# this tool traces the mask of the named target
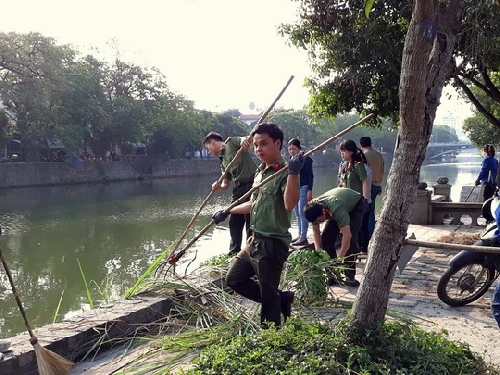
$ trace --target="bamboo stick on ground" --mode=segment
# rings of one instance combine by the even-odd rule
[[[25,311],[14,283],[10,269],[7,264],[0,248],[0,259],[10,282],[11,288],[19,309],[24,320],[25,325],[30,336],[30,342],[34,349],[36,357],[38,370],[39,375],[65,375],[69,374],[73,366],[72,362],[61,356],[41,346],[33,332],[26,316]]]

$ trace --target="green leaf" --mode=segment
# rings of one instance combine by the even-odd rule
[[[374,4],[375,0],[365,0],[365,14],[366,18],[369,18],[369,14]]]

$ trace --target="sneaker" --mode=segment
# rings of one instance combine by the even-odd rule
[[[359,287],[360,283],[358,280],[354,279],[352,279],[346,278],[345,283],[346,286],[353,287]]]
[[[291,316],[291,306],[294,300],[294,292],[290,291],[283,291],[281,294],[281,311],[283,315],[284,319],[284,322],[286,322],[287,318]]]

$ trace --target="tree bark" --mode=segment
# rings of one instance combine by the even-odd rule
[[[462,0],[450,0],[446,6],[438,4],[438,0],[416,0],[413,7],[411,23],[407,34],[403,53],[399,92],[400,98],[400,125],[392,165],[389,172],[386,195],[383,200],[380,217],[369,247],[369,258],[365,270],[364,279],[353,307],[351,318],[351,329],[357,333],[363,333],[368,329],[372,329],[384,321],[388,303],[389,295],[397,264],[406,236],[420,175],[420,170],[425,154],[443,87],[451,74],[451,61],[462,9]]]

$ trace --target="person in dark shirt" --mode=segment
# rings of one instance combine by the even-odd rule
[[[299,202],[294,210],[297,219],[298,233],[298,237],[293,239],[291,245],[294,246],[303,246],[308,245],[307,233],[308,231],[308,222],[304,214],[304,209],[308,201],[311,201],[313,196],[312,194],[314,177],[313,172],[313,163],[312,158],[308,157],[303,160],[304,164],[300,171],[300,180],[299,184],[300,194]],[[298,154],[302,151],[301,144],[297,138],[293,138],[288,143],[288,151],[291,157]]]
[[[494,195],[497,178],[498,168],[499,163],[495,156],[495,150],[492,144],[488,144],[483,147],[483,153],[485,157],[482,162],[480,172],[475,182],[475,187],[483,183],[483,197],[485,201]]]

